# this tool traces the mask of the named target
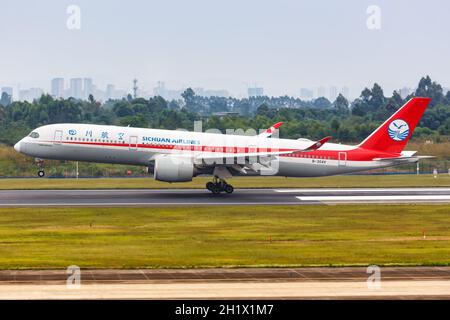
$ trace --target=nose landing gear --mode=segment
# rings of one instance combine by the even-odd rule
[[[233,193],[234,189],[231,185],[227,183],[224,179],[220,179],[216,177],[214,177],[212,182],[208,182],[205,187],[214,194],[220,194],[221,192],[225,192],[229,194]]]
[[[44,165],[44,161],[45,160],[41,159],[36,158],[35,161],[37,164],[39,169],[38,173],[38,177],[42,178],[43,177],[45,176]]]

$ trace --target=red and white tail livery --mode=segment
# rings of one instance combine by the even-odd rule
[[[402,152],[424,112],[430,101],[430,98],[413,98],[405,104],[359,145],[361,148],[373,150],[377,150],[392,153],[400,153]]]

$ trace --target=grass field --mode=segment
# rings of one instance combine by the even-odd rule
[[[450,265],[450,205],[423,205],[363,206],[349,205],[341,206],[214,207],[174,208],[26,208],[0,209],[0,269],[33,268],[64,268],[73,264],[86,268],[132,268],[266,266],[365,265],[369,264],[390,265]],[[421,236],[425,229],[426,239]]]
[[[435,186],[446,187],[450,187],[450,175],[442,174],[435,178],[431,175],[388,175],[338,176],[315,178],[295,178],[273,177],[236,177],[228,181],[236,188],[285,188],[318,187],[431,187]],[[148,189],[157,188],[205,188],[206,182],[211,180],[211,177],[199,177],[188,183],[168,183],[155,181],[150,177],[148,178],[111,178],[75,179],[70,178],[62,179],[31,178],[11,179],[0,179],[0,190],[11,189],[108,189],[131,188],[144,188]]]

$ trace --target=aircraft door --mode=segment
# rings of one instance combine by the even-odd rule
[[[55,130],[54,139],[54,144],[59,144],[57,145],[61,144],[62,140],[62,130]]]
[[[338,165],[339,166],[346,166],[347,162],[347,152],[339,152]]]
[[[138,146],[138,137],[136,136],[130,136],[129,141],[129,150],[137,150]]]

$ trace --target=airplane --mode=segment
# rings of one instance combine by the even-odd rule
[[[259,135],[251,136],[127,127],[104,125],[65,123],[45,125],[38,128],[15,144],[14,149],[18,152],[38,159],[40,168],[38,172],[39,177],[44,177],[43,162],[39,159],[50,159],[136,165],[146,166],[156,180],[168,182],[187,182],[199,175],[212,175],[214,179],[206,184],[206,188],[214,194],[224,193],[232,193],[234,189],[226,180],[234,176],[270,175],[290,177],[312,177],[344,174],[417,162],[430,156],[417,156],[415,151],[403,151],[422,115],[430,102],[429,98],[413,97],[358,145],[349,145],[329,143],[331,136],[315,141],[302,138],[296,140],[271,138],[272,133],[281,126],[281,121]]]

